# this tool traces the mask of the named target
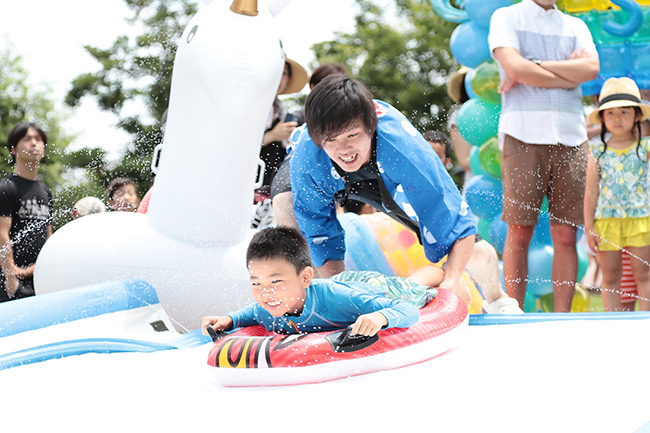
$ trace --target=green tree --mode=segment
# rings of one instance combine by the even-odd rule
[[[105,188],[112,178],[126,176],[135,180],[141,195],[149,188],[151,177],[150,165],[154,147],[161,141],[160,121],[168,105],[173,63],[178,41],[185,27],[198,9],[195,0],[124,0],[134,14],[128,21],[145,30],[137,37],[119,36],[110,48],[104,49],[85,45],[86,51],[102,66],[99,72],[81,74],[73,80],[71,89],[66,96],[66,103],[73,107],[78,105],[84,96],[93,96],[102,110],[113,112],[119,117],[118,126],[134,137],[117,164],[108,164],[99,153],[87,156],[93,163],[92,176]],[[146,107],[147,114],[126,115],[123,110],[126,102],[139,101]]]
[[[365,83],[376,98],[386,101],[400,110],[422,131],[429,129],[444,129],[445,114],[452,104],[446,93],[446,83],[450,72],[459,67],[449,50],[449,38],[456,25],[443,20],[434,14],[428,1],[410,0],[394,0],[380,2],[368,0],[355,0],[358,10],[355,20],[355,30],[351,33],[337,32],[333,40],[320,43],[313,46],[317,64],[335,62],[343,64],[352,76]]]

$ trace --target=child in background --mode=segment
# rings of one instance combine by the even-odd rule
[[[140,199],[137,193],[134,181],[129,178],[115,178],[109,185],[106,191],[108,206],[111,211],[130,212],[136,212],[140,203]]]
[[[621,297],[621,281],[622,269],[621,252],[623,248],[630,253],[632,270],[639,294],[639,308],[645,311],[650,311],[650,212],[647,183],[647,163],[650,156],[650,141],[642,137],[641,122],[650,117],[650,106],[641,102],[639,90],[631,78],[609,78],[602,87],[597,110],[589,115],[589,120],[595,124],[602,124],[601,142],[591,146],[592,153],[589,158],[584,206],[585,228],[590,248],[598,252],[603,273],[602,290],[603,303],[606,311],[618,311],[622,310]]]
[[[254,235],[248,247],[246,257],[252,288],[252,295],[256,302],[224,316],[209,316],[202,319],[201,329],[207,334],[206,326],[211,325],[217,331],[262,324],[268,331],[284,334],[327,331],[344,328],[353,323],[351,334],[373,336],[381,329],[394,327],[403,328],[409,327],[419,320],[418,307],[424,306],[436,292],[431,289],[399,277],[383,277],[380,284],[388,286],[381,290],[371,283],[351,281],[337,281],[329,279],[313,279],[314,271],[307,242],[298,230],[288,227],[265,228]],[[412,302],[399,299],[389,299],[384,293],[397,293],[402,297],[412,298]]]

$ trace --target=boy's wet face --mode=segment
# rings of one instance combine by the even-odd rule
[[[372,138],[369,133],[364,127],[362,122],[357,122],[336,136],[326,137],[321,144],[323,149],[332,160],[342,169],[347,172],[354,172],[358,170],[370,160]]]
[[[278,317],[288,314],[300,314],[304,306],[306,291],[312,281],[309,267],[298,273],[294,266],[286,260],[278,259],[269,259],[267,260],[258,260],[249,262],[248,267],[250,275],[252,294],[256,302],[274,317]]]
[[[115,211],[131,212],[135,212],[140,204],[140,200],[138,196],[134,184],[128,184],[117,188],[113,194],[112,198],[109,202],[109,206]]]

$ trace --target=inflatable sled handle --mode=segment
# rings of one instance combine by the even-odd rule
[[[264,174],[266,166],[265,162],[260,158],[258,161],[259,172],[258,176],[257,181],[254,185],[254,189],[257,189],[261,187],[263,183],[264,179]]]
[[[224,331],[217,331],[211,326],[213,325],[207,325],[206,329],[208,333],[212,339],[213,342],[216,342],[227,335]]]
[[[159,144],[155,146],[154,151],[152,158],[151,165],[151,169],[152,173],[157,174],[160,161],[160,157],[162,148],[162,143],[159,143]]]
[[[376,334],[372,337],[368,336],[354,334],[350,334],[352,328],[352,324],[343,330],[334,332],[326,336],[326,338],[332,347],[337,352],[344,352],[342,353],[358,351],[365,348],[375,343],[380,338]]]

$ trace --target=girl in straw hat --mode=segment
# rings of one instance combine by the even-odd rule
[[[601,142],[593,145],[588,167],[584,208],[585,216],[585,231],[588,235],[589,246],[598,253],[601,262],[603,278],[602,285],[602,296],[606,311],[621,311],[621,276],[622,272],[621,249],[627,250],[632,258],[632,269],[639,293],[639,305],[641,310],[650,310],[650,205],[648,200],[647,175],[648,160],[650,156],[650,142],[641,136],[641,122],[650,116],[650,106],[641,102],[639,90],[630,78],[610,78],[604,83],[599,99],[599,107],[588,117],[593,124],[602,124]]]

